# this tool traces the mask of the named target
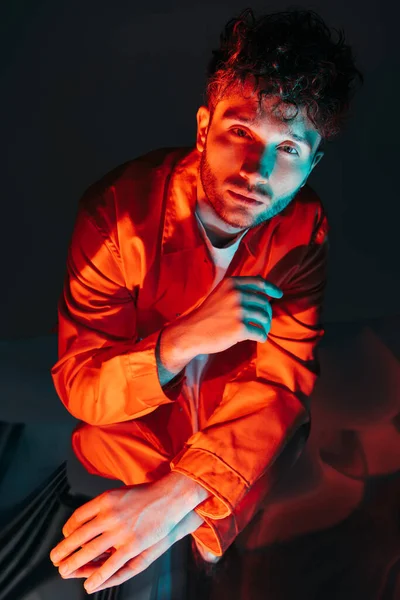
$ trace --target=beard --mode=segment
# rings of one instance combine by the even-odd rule
[[[239,228],[252,228],[272,218],[284,210],[298,193],[300,186],[293,192],[276,200],[261,211],[254,214],[254,209],[250,206],[239,204],[232,210],[232,202],[225,200],[223,196],[218,190],[218,181],[207,159],[207,146],[204,147],[200,161],[199,170],[201,183],[205,194],[205,200],[214,210],[217,215],[223,222],[232,227]],[[232,186],[237,189],[240,186]]]

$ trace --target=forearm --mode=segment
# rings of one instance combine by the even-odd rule
[[[122,422],[143,416],[164,403],[173,401],[170,392],[163,390],[159,380],[158,369],[155,358],[155,353],[160,331],[155,332],[145,338],[134,343],[130,340],[115,343],[105,336],[93,335],[92,348],[92,357],[88,359],[90,347],[87,336],[87,330],[72,319],[61,320],[61,349],[60,358],[52,370],[53,381],[59,396],[66,408],[74,417],[93,425],[103,425]],[[78,331],[72,340],[63,333],[70,324],[76,326]],[[181,363],[174,373],[179,373],[185,364]],[[173,378],[175,374],[170,374],[169,381]]]

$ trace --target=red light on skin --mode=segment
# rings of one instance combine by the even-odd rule
[[[253,206],[260,206],[264,204],[263,202],[257,201],[249,198],[240,194],[238,194],[228,189],[228,193],[232,196],[234,200],[239,201],[245,204]]]

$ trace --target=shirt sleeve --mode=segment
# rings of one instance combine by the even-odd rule
[[[206,520],[194,534],[212,552],[221,556],[261,506],[266,494],[300,455],[307,439],[310,426],[310,414],[308,400],[319,374],[319,363],[316,350],[324,331],[320,321],[326,282],[328,245],[326,216],[323,216],[315,226],[311,240],[296,271],[282,287],[284,294],[282,298],[273,302],[273,318],[267,342],[257,344],[256,356],[225,387],[222,400],[203,429],[192,436],[183,449],[171,462],[171,469],[193,478],[212,494],[194,510]]]
[[[58,361],[51,370],[53,381],[58,395],[69,412],[78,419],[93,425],[111,424],[126,421],[150,413],[160,405],[173,402],[179,393],[183,382],[184,370],[164,387],[160,386],[156,361],[156,347],[161,330],[155,332],[142,340],[138,339],[136,323],[136,308],[134,294],[126,288],[120,255],[116,246],[96,224],[89,213],[81,208],[77,217],[68,253],[66,275],[63,290],[58,307]]]

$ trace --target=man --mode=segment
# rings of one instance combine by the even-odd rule
[[[326,278],[327,220],[319,197],[305,181],[324,155],[322,144],[336,133],[348,106],[350,81],[358,75],[349,47],[341,39],[335,44],[322,20],[312,11],[292,11],[255,18],[250,9],[227,24],[220,46],[209,66],[206,104],[198,109],[196,148],[160,149],[120,166],[91,187],[82,199],[69,252],[65,284],[59,307],[59,360],[51,371],[58,394],[68,410],[82,422],[73,433],[73,449],[89,472],[125,482],[125,487],[110,490],[77,509],[62,530],[66,538],[49,555],[64,577],[87,577],[85,588],[93,592],[122,583],[148,566],[178,539],[190,534],[205,561],[217,561],[262,506],[275,482],[293,465],[307,439],[310,423],[308,401],[319,372],[315,349],[324,332],[320,320]]]

